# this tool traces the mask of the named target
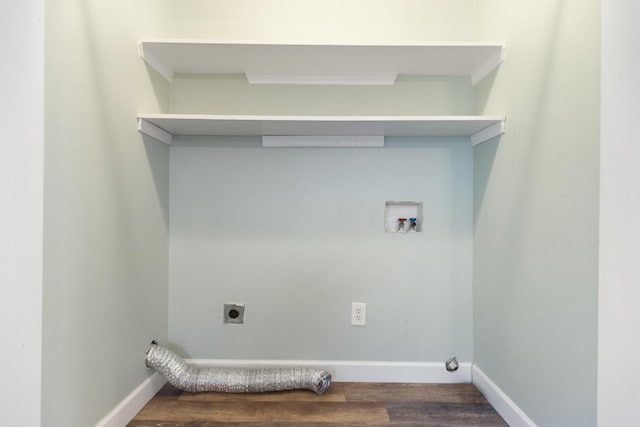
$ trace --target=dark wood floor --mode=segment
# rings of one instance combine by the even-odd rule
[[[185,393],[167,385],[144,407],[128,425],[128,427],[208,427],[219,426],[242,427],[311,426],[321,427],[356,426],[416,427],[421,426],[508,426],[472,384],[412,384],[378,383],[332,383],[328,391],[320,397],[309,391],[249,394],[199,393]]]

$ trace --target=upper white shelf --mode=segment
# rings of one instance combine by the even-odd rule
[[[430,75],[469,76],[474,84],[484,77],[503,61],[505,44],[495,43],[400,44],[366,44],[362,43],[344,44],[237,42],[172,39],[140,40],[139,52],[142,59],[170,81],[175,73],[244,73],[250,83],[307,84],[394,84],[397,75]]]
[[[267,116],[221,115],[157,114],[139,114],[138,119],[138,130],[169,145],[174,135],[267,136],[313,136],[317,137],[334,136],[338,137],[395,136],[438,136],[447,137],[456,136],[469,137],[473,145],[477,144],[504,133],[504,116]]]

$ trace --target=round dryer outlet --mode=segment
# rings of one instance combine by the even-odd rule
[[[244,323],[244,311],[245,307],[244,304],[225,303],[223,309],[223,318],[224,323],[231,323],[240,324]]]

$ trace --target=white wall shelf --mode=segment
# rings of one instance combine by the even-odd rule
[[[173,136],[213,135],[222,136],[341,136],[345,137],[362,136],[397,136],[401,137],[422,136],[453,137],[469,137],[473,145],[486,141],[503,133],[505,118],[501,116],[267,116],[168,114],[138,114],[138,131],[170,145]]]
[[[397,75],[427,75],[470,76],[473,83],[479,81],[500,64],[504,57],[505,45],[500,43],[382,44],[330,44],[296,43],[236,42],[203,40],[166,39],[152,39],[139,41],[139,54],[144,61],[170,81],[175,73],[244,73],[251,83],[306,84],[394,84]]]

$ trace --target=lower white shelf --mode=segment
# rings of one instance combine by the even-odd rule
[[[207,135],[228,136],[341,136],[349,137],[358,136],[396,136],[400,137],[423,136],[448,137],[469,137],[473,145],[486,141],[504,133],[505,117],[501,116],[267,116],[168,114],[138,114],[138,131],[170,145],[173,136]]]

